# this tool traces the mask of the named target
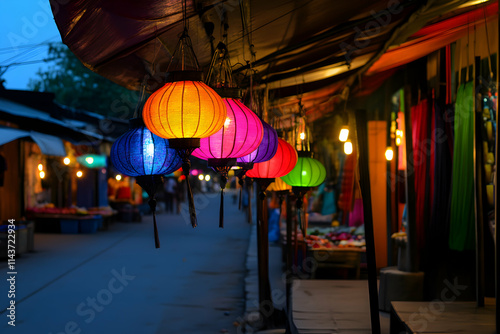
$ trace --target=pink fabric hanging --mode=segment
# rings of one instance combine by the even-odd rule
[[[428,164],[432,168],[433,163],[434,146],[428,135],[430,132],[429,126],[431,126],[432,109],[429,109],[428,100],[423,100],[417,105],[411,108],[412,137],[413,141],[413,145],[415,188],[415,208],[416,210],[415,215],[417,231],[417,244],[419,249],[423,249],[425,242],[425,219],[429,219],[430,210],[432,203],[433,181],[433,173],[429,173],[427,169]],[[430,193],[426,194],[426,185],[431,182],[428,189]],[[428,203],[428,209],[426,218],[426,203]]]

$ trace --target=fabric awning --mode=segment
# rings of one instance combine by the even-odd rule
[[[63,143],[61,139],[57,137],[33,131],[30,131],[30,136],[34,141],[40,148],[43,154],[57,156],[66,156],[66,151]]]
[[[1,129],[0,127],[0,146],[8,143],[14,140],[25,137],[29,136],[29,132],[22,130],[11,128],[6,128],[2,127]]]
[[[63,142],[60,138],[53,136],[33,131],[28,131],[6,127],[0,127],[0,146],[8,143],[14,140],[29,137],[38,145],[42,153],[46,155],[59,156],[66,156],[66,151]]]

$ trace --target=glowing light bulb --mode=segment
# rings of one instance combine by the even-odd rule
[[[63,160],[63,162],[65,165],[69,165],[71,161],[69,157],[65,157]]]
[[[304,138],[306,137],[304,132],[302,132],[299,134],[299,138],[302,140],[306,139]]]
[[[81,178],[83,176],[83,172],[80,170],[76,172],[76,176],[79,178]]]
[[[305,170],[303,171],[302,172],[302,176],[306,176],[307,172]]]
[[[352,154],[353,150],[353,146],[351,141],[346,141],[344,144],[344,151],[346,155],[348,155]]]
[[[211,178],[210,175],[207,174],[205,177],[205,181],[208,181],[206,182],[210,181]]]
[[[85,160],[88,164],[93,164],[94,160],[94,158],[92,157],[86,157]]]
[[[45,176],[45,172],[44,171],[40,171],[39,174],[39,175],[42,180]]]
[[[115,177],[116,180],[119,181],[123,178],[122,177],[120,174],[117,174]]]
[[[203,174],[199,174],[198,178],[200,181],[204,180],[204,175]]]
[[[339,136],[339,140],[342,142],[346,142],[347,138],[348,140],[349,133],[349,129],[347,127],[343,127],[340,132]]]
[[[38,169],[39,171],[43,171],[43,169],[44,169],[42,164],[38,164]]]
[[[231,119],[230,118],[226,118],[224,125],[226,127],[228,127],[230,125],[231,121]]]
[[[385,152],[385,156],[387,161],[392,161],[392,160],[394,156],[394,152],[392,148],[393,147],[387,147],[386,151]]]
[[[396,138],[395,142],[397,146],[400,146],[401,142],[401,138],[400,137],[396,137]]]

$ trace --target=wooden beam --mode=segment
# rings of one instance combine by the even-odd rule
[[[366,252],[368,271],[369,298],[372,334],[381,334],[379,312],[378,297],[377,276],[374,232],[372,212],[370,180],[369,172],[368,143],[368,132],[366,110],[359,110],[355,113],[356,123],[356,129],[358,141],[360,182],[359,180],[362,195],[364,219],[366,246]]]

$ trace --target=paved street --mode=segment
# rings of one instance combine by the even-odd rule
[[[115,223],[109,230],[88,235],[36,234],[36,252],[23,255],[17,258],[16,267],[18,274],[16,278],[16,328],[9,326],[6,309],[8,305],[7,262],[0,262],[0,292],[0,333],[58,333],[142,333],[226,333],[236,333],[233,323],[244,313],[244,287],[245,261],[251,227],[246,222],[245,217],[232,202],[230,194],[225,195],[225,229],[218,228],[219,194],[213,194],[209,197],[199,194],[196,199],[199,226],[194,230],[181,215],[158,214],[161,249],[154,249],[152,216],[145,216],[142,223]]]

